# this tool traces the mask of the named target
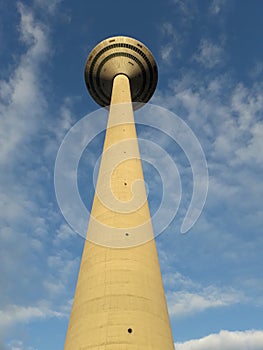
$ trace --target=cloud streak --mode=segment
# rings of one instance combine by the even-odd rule
[[[46,189],[52,181],[53,164],[50,159],[57,149],[61,131],[49,142],[50,132],[43,122],[48,108],[44,85],[45,80],[42,73],[42,67],[51,54],[51,46],[48,27],[37,19],[32,9],[18,1],[17,8],[20,20],[17,30],[19,44],[23,49],[23,53],[17,56],[17,60],[9,77],[0,81],[0,163],[5,171],[1,175],[0,212],[1,226],[0,237],[1,241],[0,250],[1,261],[0,268],[0,292],[1,296],[0,307],[0,344],[1,350],[8,335],[12,336],[13,327],[40,319],[67,317],[69,310],[68,302],[70,291],[64,287],[75,272],[78,259],[74,260],[65,248],[62,250],[61,245],[64,235],[60,226],[60,217],[50,199],[50,193]],[[67,99],[60,110],[61,118],[58,123],[64,130],[71,121]],[[49,264],[53,256],[64,261],[60,266]],[[24,347],[12,343],[10,349],[19,349]],[[57,1],[49,3],[51,10]],[[58,239],[52,239],[52,232],[55,237],[57,232]],[[46,244],[49,240],[48,251]],[[65,299],[61,302],[62,294]],[[57,148],[53,145],[57,141]],[[56,252],[52,252],[55,245]],[[51,172],[49,168],[51,163]]]
[[[4,309],[0,311],[0,328],[3,329],[7,328],[21,322],[28,322],[34,319],[39,318],[41,319],[51,317],[66,317],[63,313],[53,310],[43,303],[43,305],[29,306],[9,305]]]
[[[180,318],[202,312],[208,309],[215,308],[225,307],[243,302],[246,300],[243,294],[231,287],[226,287],[222,288],[212,285],[205,286],[192,280],[188,277],[178,273],[168,273],[164,274],[164,284],[167,290],[167,298],[169,313],[172,318]]]
[[[230,350],[261,350],[263,347],[263,331],[259,330],[253,330],[230,332],[232,331],[223,330],[216,334],[212,334],[205,337],[184,342],[185,343],[175,343],[175,350],[223,350],[221,349]]]
[[[209,68],[210,69],[215,67],[224,63],[225,57],[224,51],[222,47],[217,45],[206,39],[202,39],[200,43],[199,49],[198,53],[194,55],[193,59],[199,63],[205,68]]]
[[[19,34],[21,43],[28,48],[26,54],[22,55],[13,73],[8,80],[0,80],[0,163],[4,163],[9,162],[14,157],[18,146],[22,142],[36,131],[38,118],[41,116],[46,105],[46,101],[41,91],[40,66],[48,56],[49,52],[49,46],[46,34],[47,30],[43,25],[35,20],[31,11],[21,3],[19,1],[18,10],[20,17]]]

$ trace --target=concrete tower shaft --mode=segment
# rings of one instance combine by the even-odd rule
[[[114,350],[118,349],[135,350],[173,350],[174,348],[169,319],[160,270],[146,194],[134,120],[130,82],[130,78],[125,74],[118,73],[113,79],[109,115],[102,157],[87,235],[87,239],[85,243],[64,350]]]

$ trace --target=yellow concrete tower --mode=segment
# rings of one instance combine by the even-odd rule
[[[157,81],[157,66],[151,53],[140,41],[127,37],[119,36],[107,39],[98,44],[88,57],[85,68],[85,78],[88,90],[97,103],[105,107],[110,105],[108,122],[101,162],[87,234],[65,343],[64,350],[169,350],[174,348],[165,296],[148,205],[134,121],[134,110],[150,99],[156,87]]]

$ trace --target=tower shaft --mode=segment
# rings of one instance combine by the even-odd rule
[[[84,248],[64,350],[146,350],[170,350],[174,348],[159,264],[152,227],[145,188],[131,101],[129,78],[123,74],[119,74],[114,78],[111,98],[111,102],[103,152],[86,240]]]

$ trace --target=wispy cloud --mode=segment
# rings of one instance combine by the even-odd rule
[[[167,67],[171,68],[176,66],[177,61],[182,58],[185,48],[185,43],[186,43],[190,28],[192,27],[192,22],[195,17],[198,17],[198,10],[195,2],[187,0],[173,0],[171,3],[171,11],[174,15],[174,21],[165,21],[159,26],[160,30],[161,43],[159,51],[160,57],[160,67],[164,72]]]
[[[50,318],[62,318],[67,317],[67,312],[66,315],[63,311],[59,311],[53,310],[50,306],[46,301],[39,301],[37,305],[31,306],[22,306],[11,304],[0,310],[0,343],[1,349],[16,350],[34,350],[30,347],[31,348],[24,347],[22,341],[17,340],[13,340],[4,345],[3,339],[5,339],[13,327],[17,326],[20,324],[26,324],[38,320],[42,320]]]
[[[173,2],[176,8],[176,9],[180,16],[182,21],[188,20],[188,21],[196,14],[197,10],[197,8],[196,3],[195,3],[190,0],[174,0]]]
[[[18,9],[21,20],[19,28],[19,33],[21,41],[27,48],[26,53],[20,57],[20,59],[15,68],[13,73],[9,79],[0,81],[0,114],[1,118],[0,127],[0,163],[9,162],[14,155],[21,142],[35,131],[37,127],[37,120],[41,116],[46,105],[46,101],[41,90],[41,84],[40,69],[41,65],[49,55],[49,46],[46,34],[47,30],[42,23],[37,22],[34,18],[31,11],[21,3],[18,3]]]
[[[64,317],[64,315],[60,312],[50,309],[44,302],[42,306],[40,302],[40,305],[34,306],[27,306],[29,307],[14,305],[9,305],[4,309],[0,311],[0,329],[7,328],[15,324],[22,322],[28,322],[32,320],[37,318],[60,317]]]
[[[160,55],[162,60],[164,64],[169,64],[175,61],[173,60],[178,57],[179,53],[178,46],[180,45],[181,37],[176,29],[173,24],[169,22],[165,22],[161,27],[161,35],[163,39],[162,44],[160,48]]]
[[[195,132],[198,137],[207,158],[209,170],[209,188],[207,205],[204,209],[201,219],[193,229],[196,236],[182,242],[170,235],[170,239],[175,241],[174,247],[177,257],[172,257],[179,268],[185,264],[188,258],[193,263],[193,252],[195,261],[201,261],[205,269],[207,263],[215,267],[213,255],[217,254],[218,262],[226,267],[231,266],[227,274],[231,279],[231,285],[218,288],[214,284],[191,288],[185,286],[189,280],[184,280],[184,285],[167,286],[171,314],[179,315],[195,313],[210,308],[227,307],[237,303],[248,303],[254,305],[262,304],[260,281],[256,284],[254,289],[240,283],[241,275],[243,280],[259,277],[260,256],[263,242],[261,232],[263,214],[262,205],[263,186],[261,179],[263,159],[260,150],[263,146],[262,142],[263,138],[262,131],[263,87],[260,79],[255,81],[248,89],[244,83],[233,81],[230,71],[220,75],[212,73],[202,77],[199,73],[191,71],[170,83],[170,90],[155,96],[155,103],[167,107],[182,117]],[[190,244],[191,250],[183,244]],[[185,253],[181,255],[180,248]],[[170,230],[174,230],[175,224]],[[165,264],[167,270],[167,260]]]
[[[180,291],[170,292],[168,291],[167,295],[168,307],[170,316],[176,318],[194,314],[209,309],[229,306],[234,304],[239,303],[243,300],[242,294],[238,292],[231,289],[227,290],[220,289],[213,286],[211,286],[204,288],[198,292],[194,292]]]
[[[172,54],[173,48],[174,47],[170,44],[166,44],[166,45],[161,47],[161,57],[163,61],[167,63],[170,62]]]
[[[10,341],[7,345],[6,350],[37,350],[37,349],[30,346],[29,347],[25,345],[23,341],[14,339],[15,340]]]
[[[50,14],[54,14],[57,9],[59,5],[63,0],[34,0],[34,3]]]
[[[224,307],[246,301],[244,295],[231,287],[222,288],[214,285],[210,285],[206,286],[192,280],[178,272],[174,274],[170,273],[163,276],[165,285],[167,292],[167,298],[169,313],[172,318],[177,318],[184,317],[198,313],[208,309]]]
[[[209,11],[210,9],[211,14],[216,15],[217,15],[222,11],[222,7],[224,6],[226,1],[224,0],[213,0],[210,6]]]
[[[224,64],[226,58],[225,55],[222,45],[218,45],[206,39],[202,39],[200,43],[198,53],[194,55],[193,59],[199,63],[204,67],[210,69],[215,67],[216,66]]]
[[[17,30],[19,43],[24,49],[21,55],[17,54],[17,59],[10,77],[0,81],[0,163],[5,170],[1,175],[0,212],[1,226],[0,237],[1,241],[0,250],[1,263],[0,268],[0,292],[1,296],[0,305],[0,346],[4,347],[3,338],[12,333],[12,329],[16,326],[37,320],[52,317],[66,317],[69,312],[68,300],[70,300],[72,291],[64,287],[76,272],[78,261],[65,248],[61,249],[61,241],[65,242],[66,233],[61,223],[62,219],[52,200],[52,195],[47,189],[53,186],[52,174],[53,170],[53,160],[61,140],[72,121],[70,110],[70,100],[66,98],[60,109],[57,124],[58,128],[51,131],[45,124],[48,108],[46,92],[42,69],[44,64],[50,56],[52,51],[48,27],[36,18],[32,9],[18,1],[17,8],[20,20]],[[8,349],[23,349],[23,345],[10,342]],[[49,2],[51,11],[57,1]]]
[[[175,349],[178,350],[219,350],[223,349],[232,350],[261,350],[263,347],[263,331],[259,330],[253,330],[230,332],[232,331],[223,330],[216,334],[212,334],[207,336],[200,339],[196,339],[184,342],[185,343],[175,343]]]
[[[256,61],[253,67],[252,66],[250,73],[249,71],[250,76],[252,79],[256,79],[260,78],[261,75],[262,77],[263,67],[263,63],[260,61]]]

